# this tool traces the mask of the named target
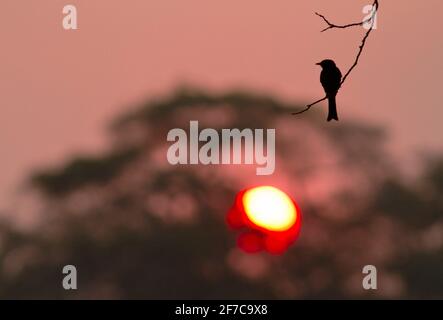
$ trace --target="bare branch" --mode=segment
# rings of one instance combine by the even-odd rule
[[[363,38],[360,47],[359,45],[359,50],[353,65],[352,65],[348,71],[342,79],[340,86],[341,87],[351,72],[357,65],[367,40],[369,36],[373,29],[374,24],[376,20],[375,18],[378,10],[379,5],[378,0],[375,0],[373,6],[373,10],[372,15],[370,19],[371,21],[371,25],[370,27]]]
[[[330,29],[344,29],[353,27],[358,26],[362,26],[365,24],[370,22],[371,24],[368,30],[365,34],[359,47],[359,49],[353,64],[352,65],[343,77],[340,83],[340,89],[352,71],[358,64],[360,58],[368,38],[373,29],[376,19],[376,15],[378,11],[379,5],[379,0],[375,0],[372,6],[373,10],[371,16],[367,19],[357,23],[352,23],[344,25],[337,25],[332,23],[323,15],[316,12],[314,13],[323,19],[328,26],[320,32],[326,31]],[[297,115],[305,112],[309,110],[313,106],[327,99],[326,96],[312,103],[307,105],[306,108],[298,112],[293,112],[292,115]]]
[[[328,26],[320,32],[324,32],[330,29],[336,28],[341,29],[349,28],[352,27],[357,26],[361,26],[371,21],[372,17],[369,18],[360,22],[343,25],[337,25],[332,23],[323,15],[316,12],[315,13],[316,15],[320,17],[325,21]]]
[[[293,112],[292,115],[295,115],[303,113],[307,111],[313,106],[316,104],[321,102],[327,99],[327,96],[324,97],[306,106],[306,108],[302,110],[297,112]]]

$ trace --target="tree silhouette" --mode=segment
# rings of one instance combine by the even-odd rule
[[[110,127],[112,143],[108,151],[101,156],[82,156],[52,170],[36,173],[31,181],[42,197],[42,221],[33,231],[18,231],[6,222],[0,225],[1,242],[0,259],[0,298],[250,298],[329,298],[440,297],[443,293],[441,274],[443,245],[441,234],[442,219],[443,161],[435,160],[418,182],[407,186],[382,147],[387,135],[379,128],[351,122],[327,129],[318,113],[313,113],[294,124],[287,116],[287,111],[297,106],[268,96],[244,92],[209,93],[202,90],[182,89],[167,97],[154,99],[137,109],[118,118]],[[227,229],[224,219],[237,191],[255,183],[283,185],[298,202],[304,215],[300,239],[282,257],[265,254],[247,255],[236,249],[235,236]],[[167,133],[171,128],[188,128],[190,119],[199,121],[200,127],[223,128],[277,128],[276,173],[268,178],[255,176],[255,166],[173,166],[166,163]],[[79,272],[79,289],[74,292],[62,290],[61,283],[63,265],[74,264]],[[362,267],[371,263],[378,268],[379,290],[370,292],[361,289]]]

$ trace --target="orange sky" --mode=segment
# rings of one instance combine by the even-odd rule
[[[238,87],[263,90],[294,101],[309,101],[322,97],[318,67],[313,64],[326,57],[334,59],[342,70],[346,70],[353,61],[363,30],[358,29],[320,33],[325,24],[312,13],[318,10],[337,23],[359,20],[363,16],[360,9],[372,0],[299,1],[293,0],[266,1],[262,0],[93,0],[41,0],[37,1],[3,0],[0,15],[0,38],[2,42],[0,53],[0,209],[9,201],[14,186],[29,173],[32,168],[55,164],[78,152],[93,152],[104,146],[106,140],[105,125],[111,119],[145,97],[165,93],[179,84],[186,83],[217,89]],[[441,78],[443,71],[442,18],[443,2],[439,0],[407,1],[380,0],[381,8],[377,30],[372,34],[359,65],[347,81],[338,98],[341,121],[357,118],[387,126],[391,131],[392,145],[396,153],[408,159],[413,159],[417,152],[425,149],[442,150],[441,120],[443,116]],[[67,4],[76,4],[79,16],[79,31],[62,30],[62,7]]]

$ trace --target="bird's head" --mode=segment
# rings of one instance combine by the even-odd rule
[[[326,59],[318,63],[315,64],[322,66],[321,67],[324,69],[332,68],[336,67],[336,65],[334,61],[329,59]]]

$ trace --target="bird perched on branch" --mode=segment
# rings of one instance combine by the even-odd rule
[[[337,109],[336,104],[336,96],[341,84],[342,75],[340,71],[333,60],[327,59],[316,64],[322,66],[322,71],[320,77],[320,81],[325,91],[328,101],[329,107],[329,111],[327,121],[335,120],[338,121]]]

